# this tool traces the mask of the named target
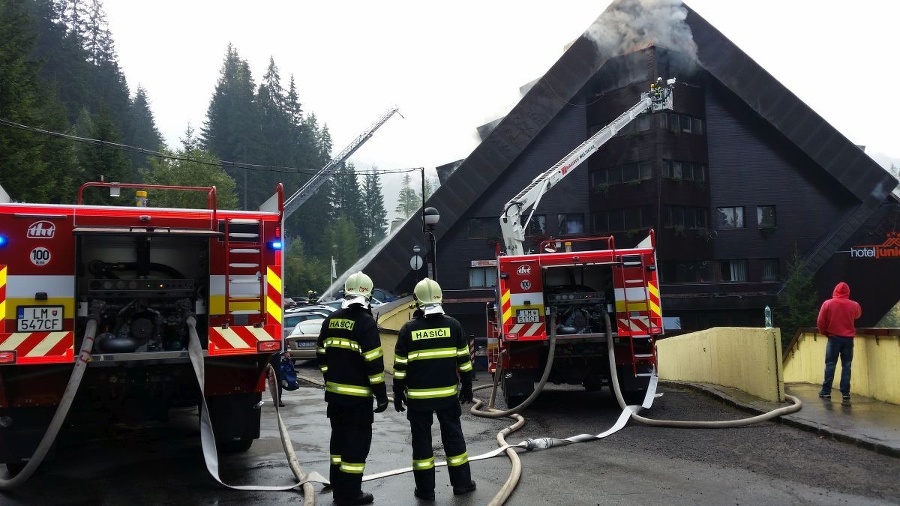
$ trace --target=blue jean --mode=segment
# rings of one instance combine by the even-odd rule
[[[820,394],[830,394],[832,387],[837,361],[840,356],[842,369],[839,388],[843,396],[849,396],[850,392],[851,372],[851,364],[853,357],[854,342],[853,338],[829,336],[825,356],[825,367],[824,380]]]

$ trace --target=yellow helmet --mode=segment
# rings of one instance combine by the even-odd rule
[[[414,293],[417,300],[417,305],[420,307],[429,305],[440,304],[442,303],[442,291],[440,285],[435,281],[429,278],[424,278],[414,287]]]

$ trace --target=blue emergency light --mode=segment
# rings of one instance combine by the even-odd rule
[[[8,240],[6,236],[2,235],[0,235],[0,247],[3,247],[7,245]]]
[[[274,250],[281,250],[283,249],[283,245],[282,241],[278,240],[273,240],[268,243],[269,249]]]

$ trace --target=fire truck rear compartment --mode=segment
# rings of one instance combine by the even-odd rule
[[[146,234],[128,235],[89,235],[79,236],[77,253],[76,298],[83,310],[92,307],[95,301],[102,301],[105,307],[98,322],[98,334],[94,352],[109,353],[160,351],[178,351],[186,349],[187,339],[183,313],[208,304],[209,284],[208,237],[178,237]],[[198,327],[206,328],[205,314],[197,314]]]
[[[590,390],[597,390],[609,382],[609,376],[606,346],[607,332],[604,315],[613,310],[612,270],[610,265],[575,265],[558,267],[546,267],[542,269],[547,319],[547,333],[555,332],[557,339],[554,362],[548,380],[556,384],[574,384],[581,385]],[[546,366],[547,352],[541,354],[540,371]],[[550,312],[555,313],[556,327],[551,329]]]
[[[548,379],[549,383],[579,385],[590,391],[601,390],[603,386],[611,386],[611,381],[607,343],[606,314],[610,317],[616,357],[616,374],[624,395],[630,399],[639,397],[646,388],[648,378],[636,375],[633,363],[632,344],[635,353],[652,353],[650,339],[632,341],[630,336],[619,336],[616,331],[615,298],[612,263],[542,267],[547,336],[555,329],[556,348]],[[509,349],[511,369],[505,371],[502,384],[508,407],[517,405],[530,395],[547,365],[549,345],[549,340],[536,347],[533,343],[512,343]],[[555,327],[551,329],[551,312],[555,313]]]

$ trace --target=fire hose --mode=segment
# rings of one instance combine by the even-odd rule
[[[315,503],[314,496],[314,489],[311,482],[328,482],[322,476],[314,472],[308,474],[304,473],[294,452],[291,440],[278,408],[278,402],[274,402],[283,447],[291,469],[298,482],[290,485],[234,485],[223,482],[219,474],[218,453],[216,447],[215,438],[205,396],[201,395],[202,402],[200,423],[201,429],[201,444],[207,469],[211,476],[221,484],[229,488],[239,490],[266,491],[283,491],[302,486],[304,498],[304,504],[311,505]],[[190,359],[202,393],[205,382],[205,374],[202,348],[196,329],[196,320],[193,314],[189,314],[186,318],[190,339],[188,345]],[[277,390],[274,384],[274,374],[266,374],[269,378],[268,386],[273,399],[277,399]],[[271,370],[271,364],[266,366]]]
[[[651,419],[638,415],[639,410],[651,408],[655,397],[658,378],[654,369],[645,397],[641,405],[627,405],[622,395],[616,372],[616,368],[613,339],[607,338],[607,347],[611,382],[617,402],[623,410],[614,425],[609,429],[597,435],[582,434],[563,439],[550,437],[532,438],[515,445],[507,444],[502,437],[524,425],[517,422],[497,435],[501,448],[469,459],[471,461],[495,456],[504,450],[508,455],[515,455],[514,448],[523,448],[528,451],[568,445],[574,443],[602,439],[622,429],[629,419],[651,426],[682,428],[724,428],[746,426],[798,411],[802,406],[801,400],[793,396],[785,395],[794,404],[779,408],[757,416],[735,420],[706,421],[666,420]],[[492,408],[499,380],[502,373],[502,360],[498,360],[498,366],[492,385],[485,385],[477,389],[492,388],[490,404],[487,411],[478,410],[483,402],[478,398],[469,412],[477,416],[496,418],[504,416],[518,416],[517,412],[530,404],[544,388],[554,358],[556,342],[555,327],[555,312],[551,312],[551,324],[550,347],[546,366],[539,385],[525,401],[513,408],[502,411]],[[516,485],[521,472],[519,458],[511,459],[512,469],[509,478],[489,505],[501,505],[508,499]],[[609,314],[604,314],[607,336],[611,336],[612,329]]]
[[[545,387],[555,358],[556,338],[555,331],[551,330],[547,363],[537,387],[525,400],[515,407],[504,410],[494,409],[494,405],[499,380],[502,376],[502,359],[498,361],[493,383],[475,388],[474,390],[492,389],[487,410],[480,409],[484,402],[476,398],[470,412],[477,416],[493,418],[509,417],[515,420],[513,424],[501,430],[496,436],[498,448],[480,455],[469,457],[470,462],[496,457],[503,452],[511,461],[510,475],[488,505],[497,506],[504,504],[512,494],[521,476],[521,463],[516,449],[532,451],[605,438],[624,428],[630,419],[651,426],[686,428],[726,428],[750,425],[798,411],[803,405],[795,396],[785,395],[793,404],[757,416],[735,420],[707,421],[672,420],[656,420],[637,415],[641,409],[650,409],[657,394],[658,377],[654,369],[643,402],[639,405],[628,405],[623,398],[617,376],[613,339],[607,338],[607,347],[612,388],[617,401],[623,410],[612,427],[597,435],[581,434],[565,438],[545,437],[528,439],[517,444],[508,444],[505,437],[523,427],[526,421],[519,412],[531,404]],[[364,476],[365,482],[411,472],[412,466]],[[605,320],[607,336],[612,336],[611,318],[606,313]],[[321,381],[307,377],[298,377],[303,381],[322,387]],[[551,312],[551,329],[555,329],[555,312]],[[435,461],[435,467],[446,466],[446,461]]]
[[[0,489],[11,489],[24,483],[34,472],[44,459],[54,442],[64,422],[79,387],[88,363],[90,360],[97,329],[97,323],[104,303],[96,300],[92,305],[90,314],[82,344],[71,375],[58,406],[45,433],[32,456],[21,470],[14,476],[6,480],[0,479]]]
[[[26,481],[43,461],[56,439],[74,400],[88,364],[91,360],[99,319],[105,305],[103,301],[93,301],[83,340],[72,372],[58,406],[45,433],[33,454],[22,469],[9,479],[0,479],[0,489],[5,490],[15,488]],[[298,482],[290,485],[278,486],[249,485],[245,486],[231,485],[224,482],[218,474],[219,465],[214,433],[205,396],[201,395],[202,401],[200,413],[201,444],[207,469],[214,479],[229,488],[241,490],[290,490],[302,485],[305,506],[315,504],[313,482],[328,482],[322,476],[314,472],[307,474],[301,468],[286,427],[281,417],[278,402],[274,402],[282,445],[292,472]],[[189,357],[202,394],[205,384],[205,374],[203,353],[196,327],[196,320],[193,314],[187,313],[185,320],[190,338],[188,345]],[[277,400],[277,386],[274,379],[277,375],[271,365],[267,364],[268,387],[273,400]]]

